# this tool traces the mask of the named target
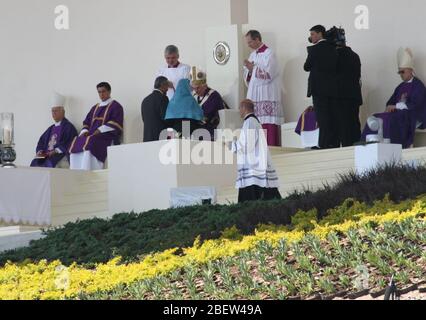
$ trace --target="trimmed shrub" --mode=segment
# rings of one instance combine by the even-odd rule
[[[132,213],[121,213],[108,220],[94,219],[67,224],[62,228],[45,231],[46,238],[31,243],[30,247],[7,252],[0,254],[0,264],[4,265],[7,261],[20,262],[27,260],[38,261],[45,259],[49,261],[59,260],[66,265],[74,263],[90,265],[107,262],[116,256],[121,256],[125,261],[133,261],[146,254],[167,249],[191,246],[197,237],[201,240],[220,238],[225,229],[232,230],[233,225],[244,235],[250,234],[260,225],[291,225],[293,217],[300,211],[312,213],[315,209],[318,220],[326,219],[330,209],[341,210],[337,207],[343,203],[344,212],[352,207],[357,210],[363,205],[374,205],[375,200],[381,200],[387,197],[390,205],[414,198],[426,193],[426,167],[398,166],[394,165],[372,171],[364,176],[350,174],[340,177],[340,181],[334,186],[327,186],[316,192],[308,190],[294,193],[285,199],[266,202],[253,202],[242,204],[222,206],[199,206],[165,210],[154,210],[140,214]],[[309,220],[305,228],[309,228]]]

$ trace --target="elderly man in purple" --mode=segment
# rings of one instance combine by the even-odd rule
[[[191,76],[192,80],[191,84],[194,91],[194,97],[202,108],[204,114],[204,118],[202,122],[202,127],[210,132],[211,141],[215,141],[215,132],[220,122],[219,111],[224,109],[225,105],[224,101],[221,96],[218,92],[208,87],[207,82],[206,74],[204,72],[198,71],[193,67]]]
[[[123,131],[123,120],[124,114],[123,107],[116,101],[111,98],[111,87],[108,83],[104,82],[97,85],[98,92],[101,102],[94,106],[90,111],[83,123],[83,129],[78,137],[73,142],[70,148],[70,161],[72,170],[99,170],[104,169],[104,165],[107,158],[107,148],[112,145],[116,145],[120,144],[121,138]]]
[[[56,92],[53,97],[52,106],[52,117],[55,123],[46,130],[40,138],[37,145],[36,152],[37,153],[35,159],[31,162],[31,167],[43,167],[47,168],[66,167],[66,164],[62,164],[64,159],[69,158],[68,150],[73,140],[77,135],[77,131],[72,123],[65,118],[65,108],[64,110],[65,98],[57,93]]]
[[[369,119],[362,137],[364,141],[374,141],[382,139],[385,141],[389,141],[394,144],[401,144],[405,149],[413,146],[416,129],[426,129],[426,89],[422,81],[417,78],[414,73],[414,68],[413,55],[410,49],[405,49],[401,48],[398,53],[398,58],[399,74],[403,81],[397,88],[387,104],[386,112],[375,115]],[[379,128],[371,128],[376,126],[375,122]],[[382,135],[383,133],[383,137],[377,137]]]

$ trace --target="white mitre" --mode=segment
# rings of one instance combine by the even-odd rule
[[[65,100],[66,100],[65,96],[62,95],[56,92],[54,92],[52,96],[51,105],[51,107],[64,107],[65,105]]]
[[[410,69],[414,69],[414,60],[412,51],[408,48],[405,49],[401,47],[398,52],[398,67],[401,69],[409,68]]]

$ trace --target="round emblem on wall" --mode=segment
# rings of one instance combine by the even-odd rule
[[[216,44],[214,48],[214,59],[216,63],[220,65],[224,65],[228,62],[230,58],[230,54],[231,54],[229,45],[225,42],[220,42]]]

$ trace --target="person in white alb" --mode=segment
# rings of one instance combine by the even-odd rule
[[[180,57],[179,50],[175,45],[169,45],[165,50],[165,56],[166,64],[162,67],[160,69],[157,74],[157,77],[162,76],[167,78],[170,82],[170,86],[167,96],[170,101],[173,97],[176,90],[178,84],[180,80],[185,79],[190,79],[191,70],[190,66],[179,62]]]
[[[236,187],[239,191],[239,203],[250,201],[281,199],[279,191],[279,179],[275,170],[272,164],[272,160],[267,143],[264,131],[259,121],[254,113],[254,103],[250,100],[243,100],[240,105],[240,114],[244,122],[239,139],[235,139],[232,143],[232,151],[237,154],[238,172]]]
[[[248,60],[244,61],[244,67],[245,73],[244,78],[248,87],[247,99],[253,100],[255,107],[255,114],[268,134],[267,135],[268,146],[280,146],[280,127],[284,122],[283,109],[281,95],[281,86],[280,73],[277,59],[275,53],[267,46],[263,43],[261,33],[255,30],[250,30],[245,37],[249,48],[253,50]]]

